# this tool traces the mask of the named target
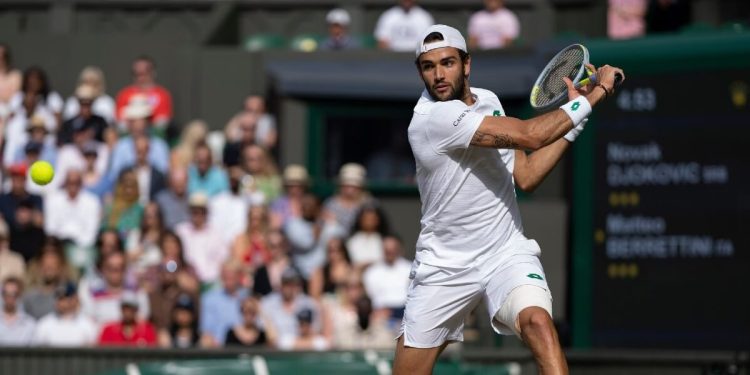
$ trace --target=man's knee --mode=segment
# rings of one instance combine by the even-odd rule
[[[405,346],[404,341],[404,335],[398,338],[396,353],[393,365],[393,375],[408,375],[430,374],[441,351],[447,346],[447,342],[438,347],[432,348],[414,348]]]
[[[518,318],[521,334],[524,339],[530,338],[548,340],[554,340],[555,336],[555,327],[549,314],[545,309],[538,307],[529,307],[521,311]]]

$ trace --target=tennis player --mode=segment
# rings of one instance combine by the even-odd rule
[[[599,83],[578,90],[565,77],[570,101],[557,109],[526,121],[506,116],[497,96],[490,91],[469,86],[471,63],[464,38],[455,28],[435,24],[423,34],[416,52],[416,65],[426,88],[415,107],[408,134],[417,167],[417,180],[422,202],[421,229],[411,272],[405,314],[399,336],[394,366],[394,374],[429,374],[438,356],[449,342],[462,341],[464,318],[484,299],[494,330],[501,334],[516,334],[530,347],[542,374],[567,374],[567,366],[552,320],[552,299],[539,258],[540,248],[536,242],[524,236],[513,184],[525,191],[532,190],[539,185],[583,128],[592,106],[613,93],[615,76],[621,69],[608,66],[598,68]]]

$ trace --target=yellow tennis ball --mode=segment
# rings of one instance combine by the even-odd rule
[[[46,161],[40,160],[33,163],[30,169],[30,174],[32,179],[36,184],[41,185],[45,185],[52,181],[54,174],[54,169],[52,165]]]

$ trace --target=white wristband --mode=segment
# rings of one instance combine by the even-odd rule
[[[559,107],[571,118],[573,123],[573,127],[577,126],[582,120],[590,115],[592,108],[590,104],[584,96],[580,96]]]
[[[563,136],[566,140],[572,143],[580,134],[583,131],[585,126],[588,121],[588,118],[584,118],[582,121],[567,133]]]

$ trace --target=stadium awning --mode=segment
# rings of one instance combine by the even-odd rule
[[[336,52],[299,56],[303,53],[273,55],[266,58],[266,68],[272,77],[275,90],[279,95],[297,97],[337,98],[394,100],[413,100],[420,94],[424,87],[417,74],[413,54],[403,53],[385,53],[377,51],[356,51],[354,52]],[[515,98],[528,96],[531,87],[543,64],[539,64],[539,58],[534,54],[503,53],[499,51],[493,52],[477,53],[473,58],[470,82],[473,86],[492,90],[501,98]]]

